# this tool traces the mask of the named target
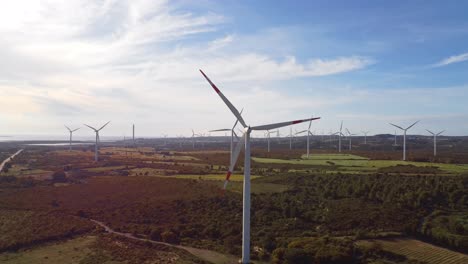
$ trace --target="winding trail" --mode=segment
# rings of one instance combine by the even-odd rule
[[[2,172],[5,165],[10,161],[16,156],[21,153],[24,149],[21,149],[19,150],[15,153],[3,161],[0,165],[0,172]]]
[[[184,250],[193,255],[199,258],[211,263],[222,264],[231,264],[238,263],[238,258],[234,256],[222,254],[214,251],[183,246],[166,243],[143,238],[139,238],[135,236],[130,233],[124,233],[115,231],[105,224],[99,221],[92,219],[88,219],[103,228],[106,232],[124,237],[135,240],[146,242],[168,246]]]

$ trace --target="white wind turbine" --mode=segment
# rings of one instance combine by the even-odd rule
[[[299,134],[306,132],[307,132],[307,158],[309,158],[310,148],[310,136],[311,136],[315,135],[311,132],[310,127],[311,129],[312,119],[309,123],[308,129],[306,130],[301,131],[297,133],[296,134],[296,135]]]
[[[273,131],[269,131],[268,129],[266,133],[267,137],[268,151],[269,153],[270,151],[270,142],[271,134],[276,133],[277,133],[278,136],[279,130]]]
[[[352,134],[346,127],[346,131],[348,135],[349,141],[349,149],[351,152],[352,148],[352,136],[354,136],[357,134]]]
[[[72,136],[73,132],[74,132],[80,129],[80,128],[73,129],[73,130],[66,126],[65,126],[68,130],[70,134],[69,141],[69,151],[73,150],[72,149]]]
[[[362,131],[363,135],[364,133],[364,138],[365,140],[364,144],[367,145],[367,135],[371,132],[369,131]]]
[[[199,135],[195,133],[193,129],[192,130],[192,134],[191,138],[192,138],[193,149],[195,149],[195,145],[196,139],[195,141],[195,136],[199,136]]]
[[[247,125],[237,109],[232,104],[221,92],[211,80],[200,70],[201,73],[220,97],[244,128],[244,132],[241,139],[237,144],[234,153],[233,163],[231,163],[227,173],[224,187],[225,189],[236,163],[242,147],[242,144],[245,144],[244,178],[243,185],[243,222],[242,245],[242,263],[246,264],[250,262],[250,194],[250,161],[251,157],[250,152],[250,135],[252,131],[265,131],[300,123],[320,118],[315,118],[285,122],[251,127],[252,126]]]
[[[339,137],[339,143],[338,145],[339,151],[341,154],[341,146],[342,136],[344,136],[342,132],[343,122],[342,120],[341,122],[340,129],[339,131],[334,133],[335,135],[336,133]]]
[[[235,132],[235,128],[237,125],[239,121],[238,122],[237,118],[232,128],[230,129],[219,129],[208,131],[211,132],[220,132],[225,131],[223,132],[229,131],[231,132],[230,149],[230,157],[231,163],[233,158],[234,142],[234,137],[238,138],[237,134]],[[240,113],[241,115],[243,111],[243,108]]]
[[[99,152],[99,144],[100,140],[99,135],[99,131],[103,129],[106,125],[110,123],[110,121],[108,121],[108,122],[101,127],[102,128],[97,129],[93,127],[86,124],[83,124],[86,126],[90,128],[94,131],[96,135],[95,152],[95,162],[99,161],[98,160]]]
[[[292,128],[290,126],[290,129],[289,140],[290,138],[289,142],[290,150],[292,150],[292,140],[293,136],[292,132]]]
[[[444,132],[446,131],[444,130],[438,133],[434,133],[427,129],[426,129],[429,133],[433,135],[434,141],[434,158],[437,154],[437,137],[443,133]]]
[[[389,124],[391,125],[404,131],[403,139],[403,161],[406,161],[406,134],[409,129],[419,122],[420,121],[417,121],[410,126],[406,128],[406,129],[391,123]]]

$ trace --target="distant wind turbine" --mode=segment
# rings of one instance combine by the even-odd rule
[[[434,158],[437,154],[437,137],[443,133],[444,132],[446,131],[444,130],[438,133],[434,133],[427,129],[426,129],[429,133],[433,135],[434,141]]]
[[[245,264],[250,263],[250,207],[251,203],[250,176],[250,163],[251,159],[250,146],[251,131],[266,131],[305,122],[320,118],[315,118],[285,122],[251,127],[252,126],[247,125],[237,109],[235,107],[223,94],[209,78],[200,70],[202,74],[211,86],[239,121],[244,128],[244,132],[241,139],[237,144],[235,149],[233,163],[231,163],[227,173],[224,188],[226,187],[240,153],[243,144],[245,144],[244,176],[243,189],[243,219],[242,242],[242,258],[241,262]]]
[[[407,131],[411,128],[420,121],[417,121],[410,126],[406,128],[406,129],[391,123],[389,124],[391,125],[402,130],[404,132],[403,143],[403,161],[406,161],[406,137]]]
[[[133,124],[132,131],[132,139],[134,147],[136,146],[135,137],[135,124]]]
[[[340,154],[341,152],[341,146],[342,136],[344,136],[342,132],[343,122],[344,121],[341,121],[340,130],[337,132],[333,134],[337,134],[339,137],[339,143],[338,147]]]
[[[237,118],[232,128],[230,129],[219,129],[208,131],[211,132],[216,132],[229,131],[231,132],[230,149],[230,156],[231,162],[233,157],[234,143],[234,137],[238,138],[237,134],[235,133],[235,129],[239,121]],[[242,115],[243,109],[242,109],[240,113],[240,115]]]
[[[301,131],[297,133],[296,134],[296,135],[299,134],[306,132],[307,132],[307,158],[309,158],[310,150],[310,136],[311,136],[315,135],[311,132],[310,128],[311,130],[312,119],[309,123],[308,129],[303,131]]]
[[[370,134],[370,131],[362,131],[363,135],[364,133],[364,137],[365,141],[364,144],[367,145],[367,136],[369,132]]]
[[[98,162],[99,150],[99,144],[100,140],[99,135],[99,131],[103,129],[106,125],[110,123],[110,121],[108,121],[108,122],[101,127],[102,128],[97,129],[93,127],[86,124],[83,124],[86,126],[90,128],[94,131],[96,135],[95,150],[95,162]]]
[[[268,152],[270,152],[270,142],[271,134],[276,133],[277,133],[278,135],[279,131],[280,130],[272,131],[267,130],[266,134],[267,138]]]
[[[70,134],[69,141],[69,151],[73,150],[72,149],[72,136],[73,132],[74,132],[80,129],[80,128],[73,129],[73,130],[66,126],[65,126],[68,130]]]
[[[352,136],[354,136],[357,134],[352,134],[346,127],[346,131],[348,135],[349,141],[349,149],[351,152],[352,148]]]

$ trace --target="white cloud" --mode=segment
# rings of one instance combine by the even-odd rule
[[[435,64],[434,63],[434,67],[439,67],[444,66],[455,63],[463,62],[468,60],[468,53],[464,53],[462,54],[456,55],[446,58]]]
[[[139,0],[72,0],[68,1],[50,0],[27,1],[17,0],[3,2],[0,11],[0,91],[0,104],[8,107],[0,115],[0,120],[7,121],[9,125],[2,132],[17,132],[27,126],[34,127],[36,131],[50,131],[50,123],[57,123],[60,128],[63,122],[100,122],[107,119],[120,120],[112,123],[117,127],[119,122],[144,122],[148,124],[147,134],[160,133],[162,124],[184,126],[206,127],[206,123],[200,123],[195,120],[216,121],[207,116],[219,102],[215,100],[198,71],[202,68],[233,95],[233,100],[241,98],[243,104],[264,102],[264,111],[274,112],[280,106],[294,105],[295,110],[311,103],[311,99],[285,96],[264,88],[272,81],[293,79],[299,77],[315,77],[348,72],[365,68],[373,63],[372,59],[353,55],[328,58],[318,58],[302,62],[293,55],[279,57],[273,53],[252,50],[247,47],[233,51],[230,47],[239,46],[242,36],[217,32],[227,19],[221,15],[210,13],[194,13],[174,8],[169,1]],[[329,104],[326,97],[312,101],[316,106]],[[246,90],[262,100],[244,97]],[[182,125],[176,122],[181,116],[190,120]],[[175,126],[165,131],[182,130]],[[274,30],[275,38],[282,32]],[[233,90],[234,84],[243,91]]]

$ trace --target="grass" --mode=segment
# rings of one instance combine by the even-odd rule
[[[59,264],[63,263],[78,264],[91,252],[90,245],[96,240],[96,236],[83,236],[60,243],[52,244],[16,252],[13,253],[9,252],[0,254],[0,262],[14,264],[24,264],[33,263],[42,264],[40,263],[49,264]]]
[[[8,172],[1,172],[0,176],[13,176],[18,177],[25,176],[40,175],[49,174],[53,174],[51,173],[53,172],[40,169],[29,169],[25,166],[23,165],[13,164],[11,168],[8,169]]]
[[[93,172],[101,172],[115,170],[126,169],[126,166],[110,166],[106,167],[99,167],[83,169],[86,171]]]
[[[367,172],[371,173],[376,171],[380,168],[402,165],[411,165],[420,167],[431,166],[438,168],[446,173],[453,174],[458,174],[468,172],[468,164],[464,164],[460,165],[456,164],[431,163],[427,162],[414,162],[391,160],[372,160],[354,155],[344,154],[315,154],[308,159],[304,157],[301,159],[285,160],[281,159],[261,158],[253,157],[252,159],[256,162],[261,163],[284,164],[290,164],[312,166],[327,166],[331,169],[329,170],[325,168],[326,171],[340,172]]]
[[[224,181],[227,175],[223,174],[206,174],[204,175],[182,175],[168,176],[166,177],[185,179],[200,179],[207,180]],[[243,180],[243,175],[239,174],[234,174],[230,176],[230,181],[235,182],[242,182]],[[256,175],[251,175],[251,180],[261,177]]]

